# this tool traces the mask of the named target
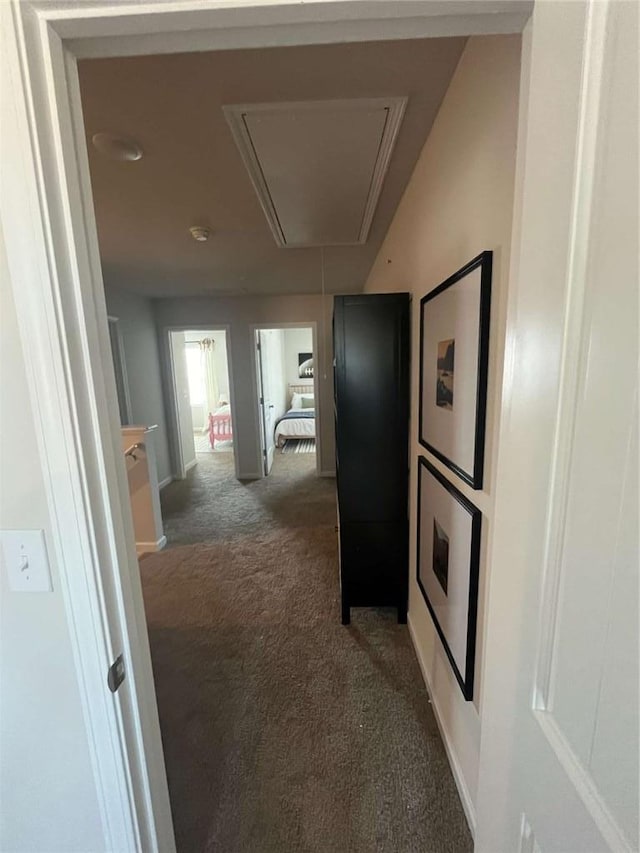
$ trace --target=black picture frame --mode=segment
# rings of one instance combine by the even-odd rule
[[[309,352],[302,353],[298,353],[298,377],[302,379],[308,379],[314,377],[313,353]],[[311,361],[310,365],[306,364]]]
[[[483,488],[485,444],[488,369],[489,359],[491,294],[493,251],[485,250],[427,294],[420,301],[420,359],[419,400],[419,443],[476,491]],[[477,368],[474,437],[473,467],[470,471],[465,469],[460,462],[453,459],[427,439],[423,433],[424,421],[425,346],[425,317],[429,305],[448,289],[480,267],[479,308],[479,318],[477,344]]]
[[[474,687],[476,644],[479,574],[481,538],[482,532],[482,512],[470,501],[439,471],[424,457],[418,457],[416,580],[461,690],[467,701],[472,701]],[[471,534],[469,560],[469,582],[468,607],[466,625],[466,645],[465,676],[461,673],[444,632],[421,579],[421,542],[422,498],[422,468],[426,469],[446,490],[451,496],[470,516]]]

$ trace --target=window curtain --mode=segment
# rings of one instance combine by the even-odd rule
[[[216,371],[215,343],[212,339],[206,338],[200,341],[200,352],[202,367],[202,372],[204,387],[204,406],[203,411],[204,421],[202,427],[203,432],[207,431],[209,426],[208,417],[210,413],[214,413],[218,407],[219,403],[219,390]]]

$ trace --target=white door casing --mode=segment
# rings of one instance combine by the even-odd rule
[[[87,731],[107,850],[175,850],[166,781],[124,461],[119,443],[120,425],[92,204],[86,200],[89,177],[85,148],[76,148],[76,139],[83,139],[76,65],[55,31],[39,19],[30,5],[1,3],[0,8],[2,110],[0,208],[14,299],[23,348],[52,528],[52,544],[58,564]],[[108,667],[122,652],[127,676],[114,696],[106,685]]]
[[[526,32],[523,104],[527,117],[519,144],[520,196],[516,203],[505,382],[499,452],[494,541],[489,593],[476,846],[483,853],[520,850],[524,853],[629,853],[638,849],[638,199],[638,6],[632,3],[592,2],[538,5]],[[562,68],[562,85],[553,87],[558,68]]]
[[[104,827],[105,845],[113,850],[172,850],[173,840],[146,632],[140,621],[141,600],[124,472],[120,458],[113,374],[109,364],[109,344],[74,56],[253,46],[338,40],[519,31],[529,4],[470,2],[444,14],[439,3],[311,3],[286,10],[263,0],[246,5],[209,2],[112,4],[52,3],[2,4],[2,162],[0,204],[12,285],[25,355],[54,532],[53,543],[62,579]],[[538,31],[551,41],[557,31],[557,66],[536,62],[536,50],[544,51],[534,32],[530,95],[536,103],[522,113],[524,120],[546,115],[540,100],[545,89],[551,113],[555,107],[561,145],[521,173],[522,219],[532,242],[515,251],[517,286],[510,308],[510,334],[496,526],[505,533],[496,540],[490,589],[491,606],[501,618],[489,621],[478,810],[478,849],[493,853],[502,848],[491,843],[521,838],[528,845],[534,832],[542,851],[558,849],[563,838],[548,841],[550,827],[538,817],[539,791],[525,804],[532,832],[519,833],[524,754],[512,747],[516,707],[532,718],[533,673],[518,674],[518,647],[522,638],[529,663],[536,661],[536,646],[520,634],[521,617],[539,615],[541,548],[554,442],[560,359],[566,283],[557,270],[566,271],[574,184],[566,187],[566,144],[574,158],[583,51],[575,40],[584,32],[572,17],[585,11],[580,3],[541,3],[537,9]],[[105,690],[106,668],[119,649],[126,653],[128,677],[115,698]],[[528,150],[545,151],[540,133],[555,139],[551,125],[537,128],[538,138],[527,140]],[[583,795],[574,784],[571,796],[549,815],[553,818],[577,799],[585,810]],[[612,811],[613,830],[623,829],[617,803]],[[545,749],[554,748],[543,731]]]

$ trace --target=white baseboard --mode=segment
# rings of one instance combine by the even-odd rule
[[[197,458],[194,458],[194,459],[185,465],[185,472],[189,471],[192,468],[197,464]]]
[[[167,540],[164,534],[161,538],[154,542],[136,542],[136,551],[138,556],[144,553],[151,553],[159,551],[163,549],[167,543]]]
[[[475,839],[476,816],[475,807],[466,784],[450,735],[444,724],[435,695],[430,683],[428,671],[416,638],[412,623],[411,614],[409,614],[407,622],[411,639],[427,689],[436,721],[442,738],[455,781],[472,837]]]
[[[172,482],[173,482],[174,478],[171,474],[169,476],[160,481],[158,485],[159,485],[159,490],[163,489]]]

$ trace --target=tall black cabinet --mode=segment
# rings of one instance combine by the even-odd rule
[[[399,622],[406,622],[408,585],[408,454],[410,297],[408,293],[335,296],[334,301],[335,408],[339,546],[343,625],[350,622],[350,607],[373,606],[392,606],[397,608]]]

